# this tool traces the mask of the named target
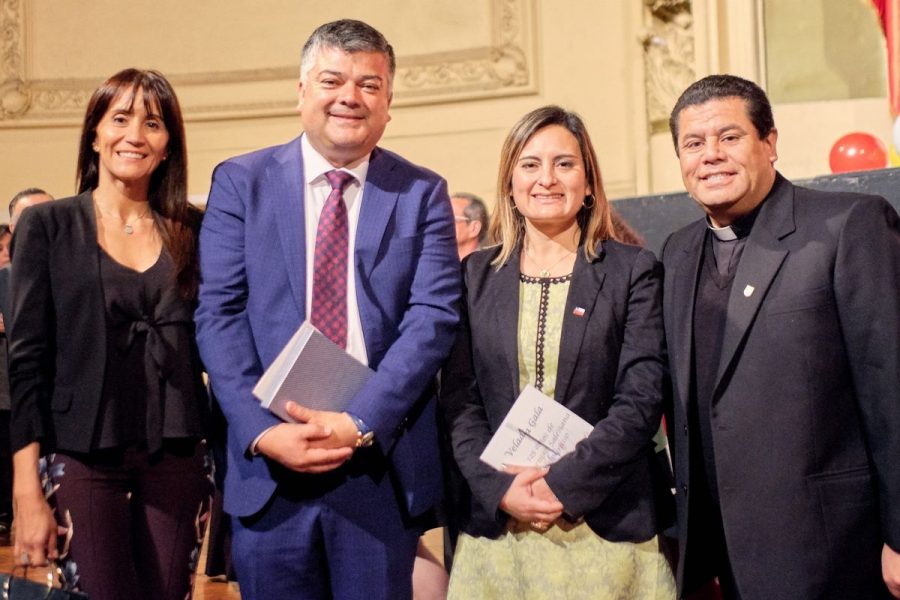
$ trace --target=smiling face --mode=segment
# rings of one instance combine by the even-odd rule
[[[149,187],[151,175],[166,157],[169,135],[157,105],[152,103],[149,110],[145,107],[142,89],[138,89],[133,98],[128,89],[114,99],[96,127],[96,135],[92,147],[99,157],[99,185],[120,184]]]
[[[558,230],[564,230],[574,225],[585,198],[591,192],[586,180],[584,160],[576,138],[565,126],[551,125],[537,131],[524,146],[514,166],[512,174],[512,194],[516,209],[525,218],[529,225],[540,228],[551,227]]]
[[[379,141],[390,119],[389,110],[391,99],[388,57],[378,52],[360,52],[348,53],[336,48],[325,47],[319,50],[314,63],[299,84],[299,109],[304,131],[313,148],[336,167],[346,166],[369,154]]]
[[[766,196],[774,184],[777,134],[775,128],[761,140],[748,115],[745,101],[737,96],[710,100],[702,104],[686,107],[679,115],[678,153],[684,185],[691,196],[706,211],[715,226],[728,226],[736,219],[751,212]]]

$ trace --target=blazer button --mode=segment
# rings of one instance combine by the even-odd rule
[[[688,434],[688,428],[687,424],[684,424],[683,427],[684,435],[687,436]]]
[[[688,492],[688,488],[687,484],[682,484],[682,491],[685,496],[686,496]]]

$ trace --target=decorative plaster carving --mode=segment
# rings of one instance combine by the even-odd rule
[[[537,85],[534,12],[534,0],[486,0],[490,7],[490,45],[429,54],[399,57],[394,87],[394,106],[403,106],[536,93]],[[2,63],[0,67],[0,127],[46,126],[77,123],[94,87],[108,74],[100,74],[94,79],[65,80],[61,79],[27,80],[24,64],[24,44],[25,18],[22,0],[2,0],[0,7],[0,31],[2,35]],[[285,98],[280,90],[293,86],[298,70],[296,65],[266,69],[222,71],[204,73],[166,73],[179,92],[187,120],[207,120],[289,115],[295,111],[296,99],[290,95]],[[222,102],[222,84],[244,91],[231,96],[254,99],[249,101]],[[204,88],[216,86],[217,92],[204,93]]]
[[[23,7],[19,0],[5,0],[0,6],[0,122],[4,119],[16,118],[26,113],[30,106],[31,96],[29,87],[24,80],[23,57],[23,21],[22,17]]]
[[[491,0],[491,45],[487,47],[401,59],[395,82],[395,93],[400,104],[415,104],[487,96],[510,95],[537,92],[534,59],[532,11],[533,0]]]
[[[644,0],[649,25],[641,38],[644,52],[646,103],[651,132],[667,131],[669,114],[681,92],[695,80],[693,19],[690,0]]]

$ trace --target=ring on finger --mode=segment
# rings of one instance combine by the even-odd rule
[[[22,563],[24,564],[28,564],[29,562],[29,554],[26,552],[22,552],[20,558]]]

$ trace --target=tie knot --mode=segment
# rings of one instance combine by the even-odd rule
[[[339,170],[333,170],[325,173],[325,176],[329,182],[333,190],[343,191],[343,188],[354,178],[351,174],[345,171]]]

